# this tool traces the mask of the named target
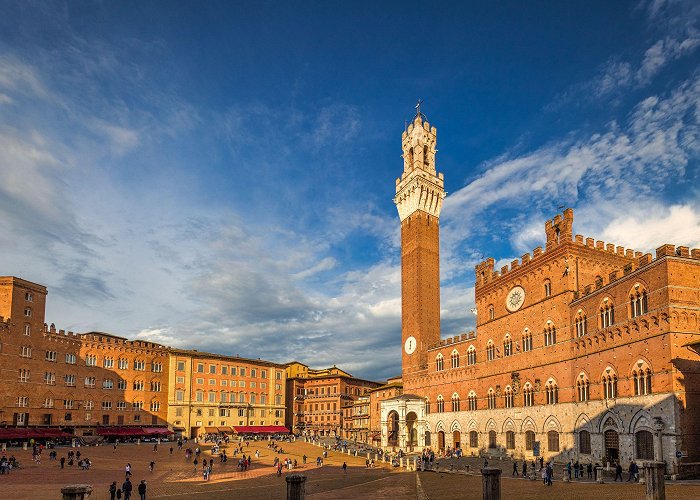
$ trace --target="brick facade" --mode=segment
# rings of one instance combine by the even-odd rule
[[[0,326],[0,426],[58,426],[71,430],[77,435],[92,435],[98,425],[166,425],[167,411],[168,352],[166,347],[151,342],[130,340],[102,332],[74,333],[56,329],[53,324],[48,326],[44,323],[45,307],[47,291],[45,287],[15,277],[1,277],[0,282],[0,311],[7,315]]]
[[[687,453],[690,461],[700,458],[696,427],[700,420],[698,399],[700,368],[700,251],[663,244],[654,257],[573,233],[574,212],[569,208],[544,224],[546,245],[496,271],[492,257],[476,265],[477,331],[433,342],[421,351],[408,355],[404,345],[404,398],[382,406],[383,445],[388,447],[393,428],[400,434],[393,447],[415,450],[427,445],[436,449],[460,448],[467,454],[489,453],[531,458],[539,443],[540,454],[557,460],[620,461],[625,465],[633,459],[663,459],[674,466],[677,452]],[[438,275],[429,257],[426,267],[419,261],[402,260],[402,276],[423,275],[428,268]],[[424,326],[403,323],[404,335],[433,331],[432,323]],[[401,417],[398,404],[412,403],[413,415]],[[414,315],[413,311],[402,311],[403,320]],[[414,293],[410,287],[404,287],[401,296]],[[439,289],[423,291],[439,297]],[[402,305],[411,307],[412,301],[402,298]],[[432,245],[437,238],[425,234]]]
[[[353,428],[353,404],[359,397],[368,395],[369,391],[382,385],[381,383],[359,379],[335,367],[326,369],[316,370],[296,361],[287,365],[287,408],[289,409],[286,424],[293,432],[305,435],[335,436],[354,439]]]

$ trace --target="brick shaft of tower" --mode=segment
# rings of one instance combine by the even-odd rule
[[[401,220],[402,266],[402,359],[403,373],[407,374],[427,368],[427,348],[440,341],[439,224],[439,216],[445,194],[443,175],[436,172],[435,162],[436,144],[436,127],[431,127],[419,114],[402,135],[404,166],[403,174],[396,182],[396,195],[394,199]]]

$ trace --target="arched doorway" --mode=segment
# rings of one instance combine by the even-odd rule
[[[461,448],[461,434],[459,430],[454,430],[453,433],[453,446],[456,450]]]
[[[604,439],[606,458],[607,461],[613,463],[619,461],[619,436],[617,432],[611,429],[609,429],[604,432]]]
[[[406,417],[406,424],[408,441],[407,444],[408,451],[413,451],[414,447],[418,447],[418,431],[416,427],[417,416],[415,412],[409,412]]]
[[[442,430],[438,432],[438,450],[444,450],[445,448],[445,434]]]
[[[394,447],[398,446],[399,430],[399,417],[397,411],[393,411],[389,413],[387,420],[387,426],[388,446]]]

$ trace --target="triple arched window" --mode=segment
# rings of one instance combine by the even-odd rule
[[[527,407],[534,405],[534,391],[532,386],[529,382],[524,385],[523,391],[523,405]]]
[[[612,399],[617,397],[617,376],[615,372],[612,368],[608,367],[604,372],[602,378],[603,389],[603,393],[604,399]]]
[[[632,376],[635,396],[644,395],[652,394],[652,372],[647,363],[640,359],[636,364],[632,372]]]
[[[505,389],[504,394],[504,399],[505,407],[508,408],[513,408],[514,406],[514,395],[511,386],[507,386]]]
[[[451,366],[453,369],[459,367],[459,353],[456,349],[452,351],[451,356]]]
[[[469,411],[473,411],[477,410],[477,397],[475,392],[471,391],[468,396],[468,401]]]
[[[488,361],[494,360],[496,356],[495,347],[494,343],[490,340],[489,340],[486,348],[487,358]]]
[[[630,293],[630,319],[648,313],[648,299],[646,289],[638,283],[636,283],[633,289]]]
[[[545,326],[544,331],[544,342],[545,346],[555,345],[556,341],[556,329],[554,325],[550,319]]]
[[[495,409],[496,407],[496,397],[495,392],[491,387],[488,391],[487,397],[487,401],[488,409]]]
[[[599,314],[600,312],[600,328],[607,328],[614,324],[614,306],[612,302],[609,298],[605,298],[601,304]]]
[[[589,399],[589,384],[590,386],[589,380],[585,373],[581,372],[576,382],[578,397],[578,402],[587,402]]]
[[[440,371],[444,370],[444,358],[442,354],[441,353],[437,355],[436,360],[436,371]]]
[[[523,348],[523,352],[527,352],[532,351],[533,345],[532,339],[532,335],[529,329],[525,328],[523,332],[522,341]]]
[[[553,379],[549,379],[545,385],[546,397],[547,404],[554,404],[558,403],[558,387],[556,383]]]
[[[513,342],[510,336],[511,335],[506,335],[506,336],[503,343],[504,351],[504,357],[512,356],[513,352]]]
[[[476,349],[473,345],[468,348],[467,355],[467,361],[468,365],[472,365],[476,364]]]
[[[454,393],[452,396],[452,412],[456,412],[460,411],[460,399],[458,394]]]
[[[444,412],[444,400],[442,395],[438,395],[437,400],[437,412],[440,413]]]

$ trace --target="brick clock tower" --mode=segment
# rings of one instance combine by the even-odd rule
[[[402,176],[396,180],[396,195],[394,199],[401,220],[402,330],[402,370],[404,377],[414,372],[427,368],[427,348],[440,341],[440,284],[439,261],[439,217],[445,192],[443,174],[436,172],[435,160],[436,148],[436,127],[431,127],[417,105],[417,115],[402,135],[404,167]]]

